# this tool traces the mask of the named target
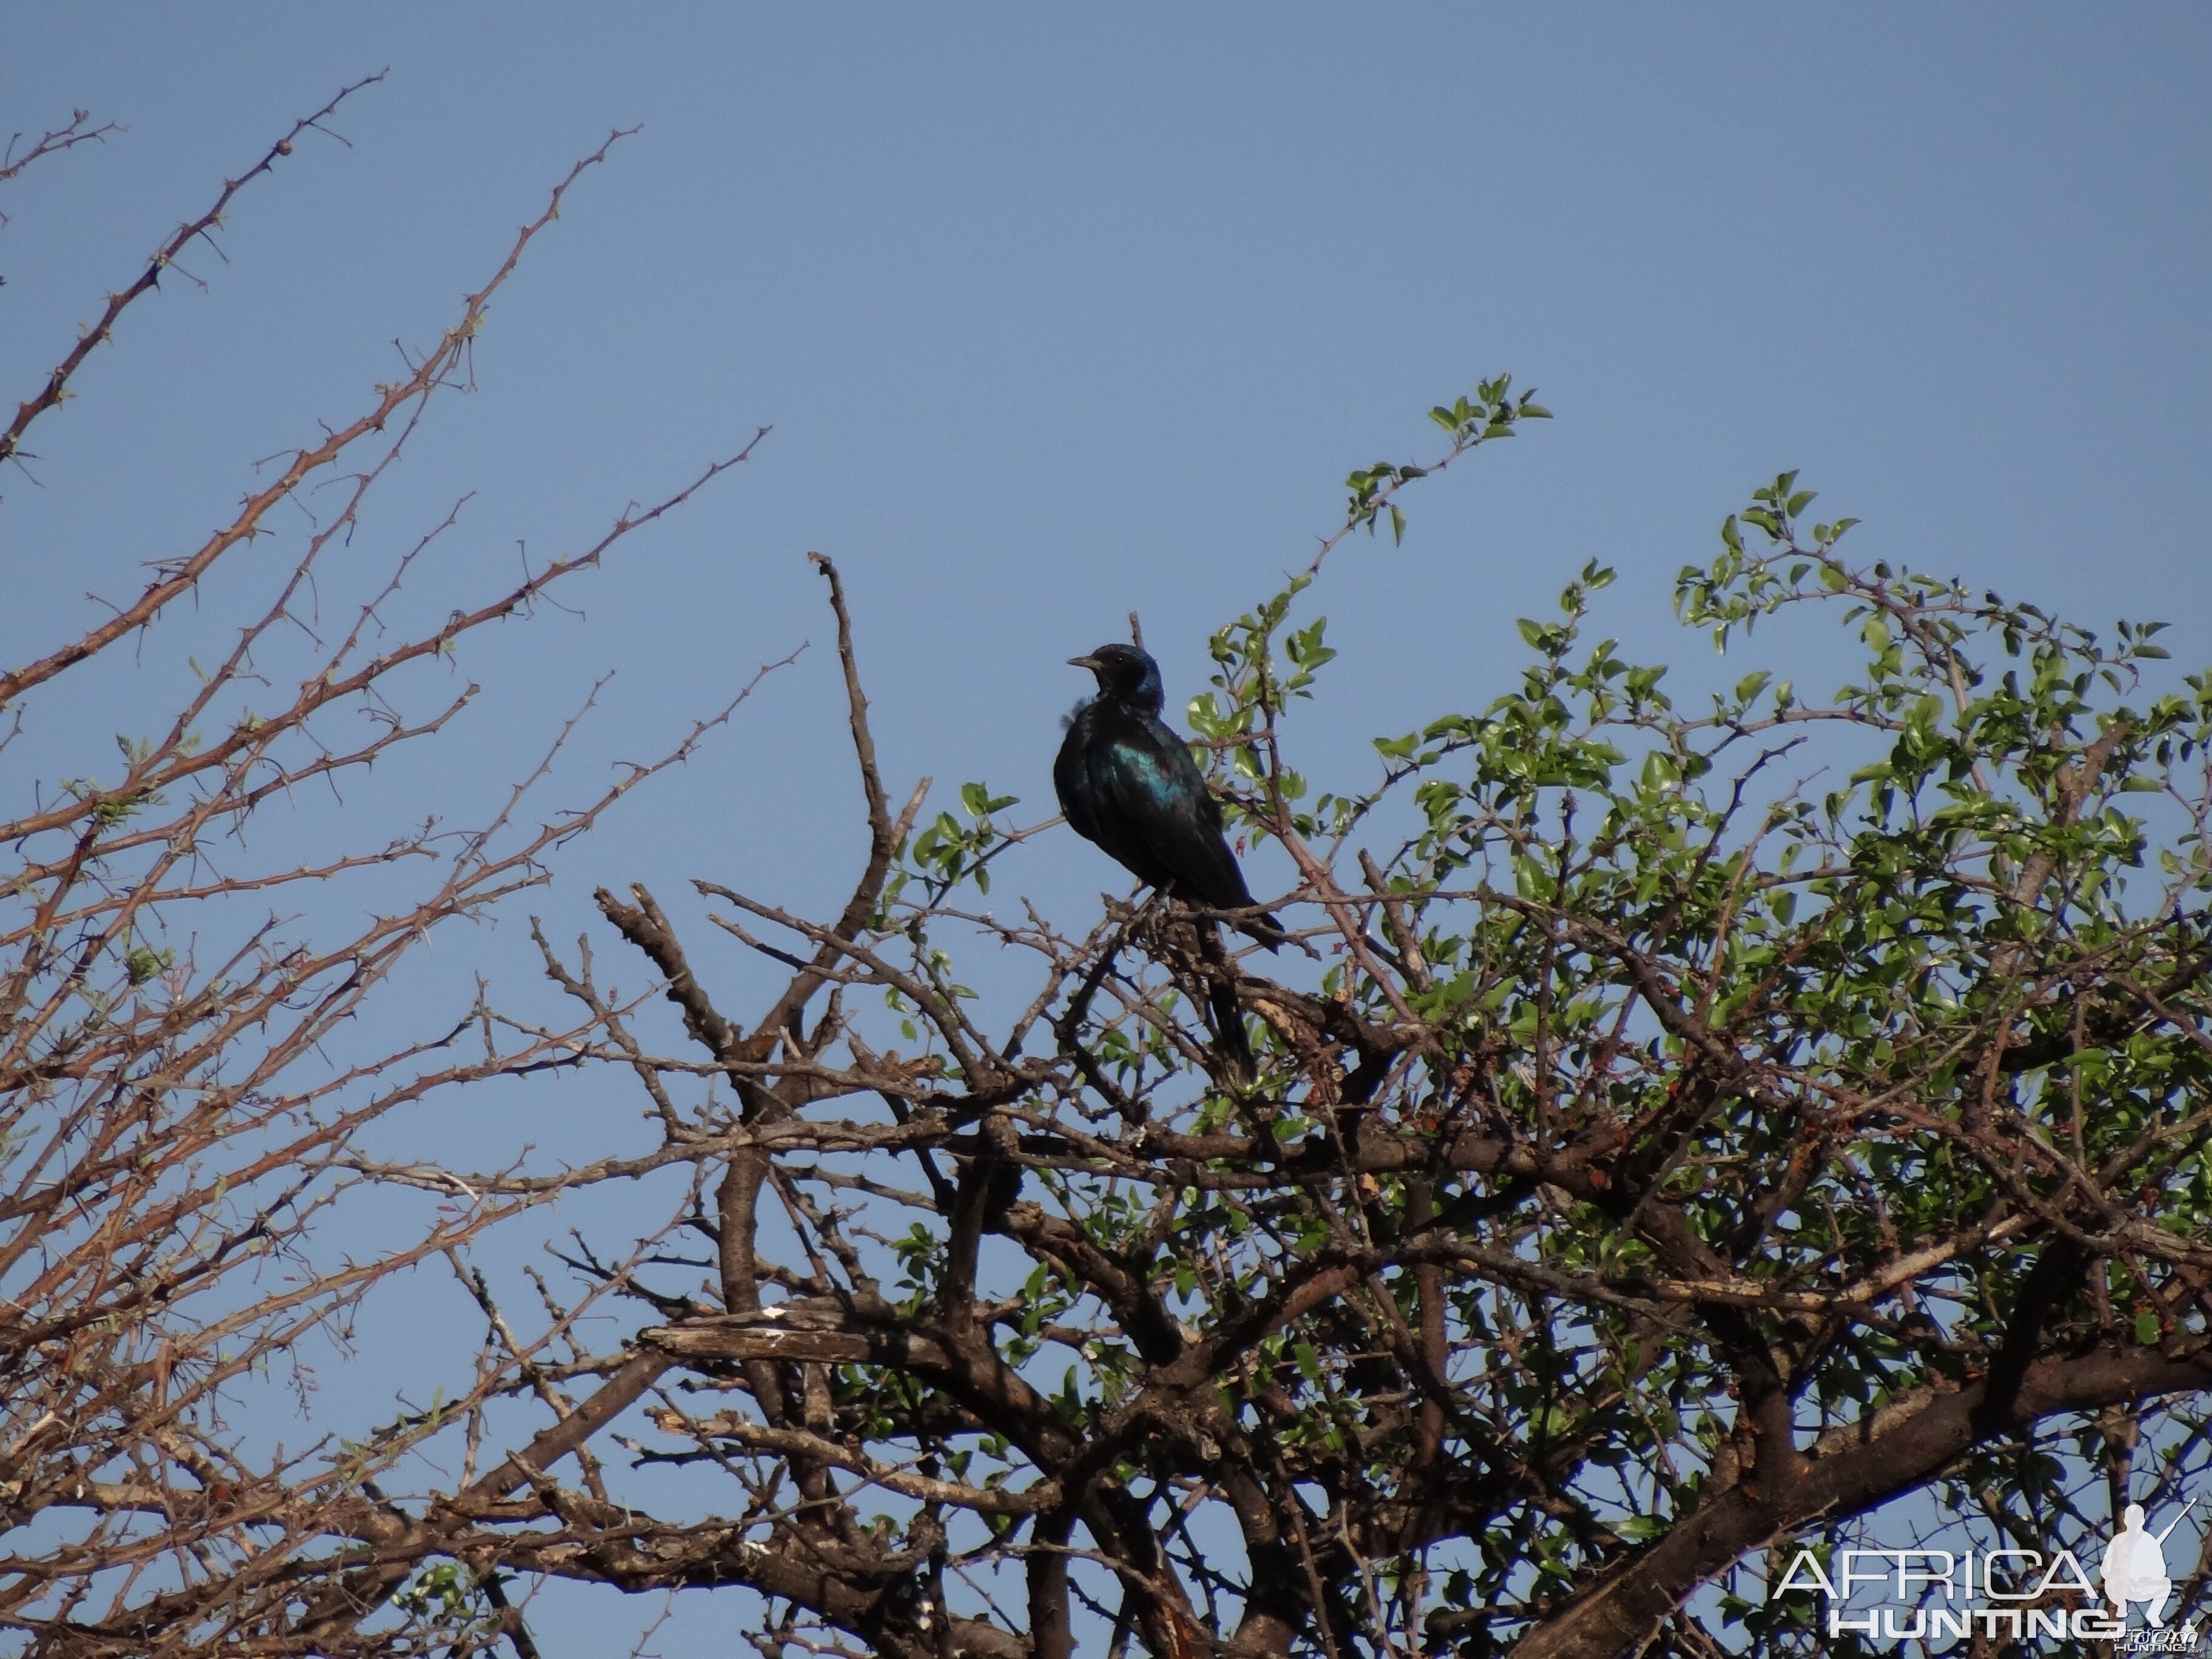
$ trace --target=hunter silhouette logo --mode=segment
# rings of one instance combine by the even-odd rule
[[[2103,1554],[2099,1583],[2071,1551],[2004,1547],[1958,1553],[1925,1548],[1848,1548],[1835,1553],[1825,1565],[1812,1549],[1800,1547],[1769,1596],[1814,1591],[1825,1600],[1826,1633],[1936,1644],[1977,1637],[1988,1643],[2109,1640],[2122,1652],[2193,1652],[2199,1636],[2194,1619],[2169,1627],[2165,1616],[2176,1589],[2165,1552],[2166,1542],[2194,1506],[2194,1498],[2160,1530],[2150,1531],[2142,1505],[2129,1504]],[[2130,1609],[2140,1609],[2145,1627],[2129,1628]]]
[[[2155,1534],[2147,1531],[2143,1506],[2130,1504],[2124,1511],[2123,1529],[2113,1539],[2105,1553],[2102,1574],[2107,1600],[2112,1603],[2115,1619],[2125,1622],[2130,1603],[2142,1603],[2147,1621],[2153,1628],[2164,1628],[2163,1610],[2172,1592],[2172,1582],[2166,1565],[2163,1547],[2166,1540],[2194,1504],[2193,1498],[2167,1527]]]

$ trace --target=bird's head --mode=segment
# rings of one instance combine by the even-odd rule
[[[1097,647],[1091,653],[1069,659],[1071,665],[1092,671],[1102,697],[1128,704],[1158,714],[1164,705],[1164,689],[1157,663],[1142,649],[1127,644],[1111,643]]]

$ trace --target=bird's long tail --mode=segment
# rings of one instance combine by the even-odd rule
[[[1218,923],[1205,921],[1197,927],[1200,956],[1207,971],[1208,986],[1206,1001],[1216,1045],[1226,1071],[1238,1085],[1249,1085],[1256,1079],[1256,1068],[1235,985],[1235,970],[1228,957]]]

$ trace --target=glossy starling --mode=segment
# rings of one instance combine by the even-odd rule
[[[1078,709],[1054,763],[1054,776],[1058,799],[1071,825],[1142,880],[1194,904],[1222,910],[1249,908],[1255,903],[1238,865],[1224,838],[1221,813],[1183,739],[1160,720],[1164,694],[1157,662],[1139,647],[1114,642],[1069,660],[1095,674],[1099,694]],[[1266,914],[1233,924],[1272,951],[1286,938],[1276,916]]]

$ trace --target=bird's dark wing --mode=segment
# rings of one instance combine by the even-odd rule
[[[1054,790],[1070,825],[1147,884],[1176,890],[1187,900],[1219,908],[1243,908],[1253,902],[1238,865],[1224,840],[1220,811],[1183,741],[1162,723],[1137,711],[1102,700],[1079,708],[1054,761]],[[1275,917],[1266,915],[1239,926],[1272,951],[1286,938]]]
[[[1158,886],[1170,881],[1171,873],[1153,854],[1144,815],[1132,817],[1123,805],[1127,793],[1115,790],[1113,780],[1117,769],[1112,752],[1111,732],[1131,725],[1131,716],[1112,705],[1097,701],[1078,710],[1056,758],[1054,770],[1055,792],[1072,828],[1099,846],[1142,882]]]
[[[1090,750],[1090,774],[1105,811],[1136,833],[1157,868],[1189,899],[1224,909],[1252,903],[1240,870],[1224,840],[1219,809],[1182,740],[1156,720],[1130,718],[1113,720]]]

